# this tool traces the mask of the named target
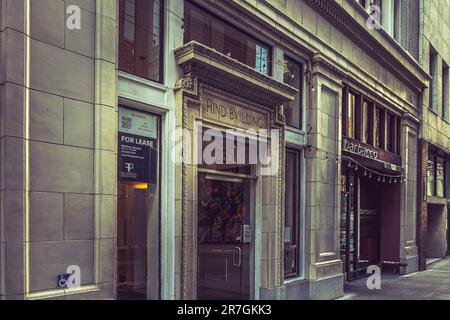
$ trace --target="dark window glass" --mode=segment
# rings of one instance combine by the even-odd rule
[[[433,47],[430,47],[429,66],[429,73],[432,77],[433,78],[430,82],[429,91],[429,106],[433,111],[438,112],[437,99],[438,95],[438,91],[437,86],[438,82],[437,77],[438,77],[437,70],[438,57],[437,53]]]
[[[429,157],[428,161],[427,176],[427,194],[428,196],[432,196],[436,195],[435,172],[436,172],[435,167],[435,158],[433,154],[430,154]]]
[[[438,157],[436,160],[436,196],[440,197],[444,197],[444,174],[445,162],[443,158]]]
[[[387,126],[386,131],[386,135],[387,151],[394,153],[396,152],[396,137],[397,139],[396,130],[396,118],[393,114],[387,113],[387,120],[386,124]]]
[[[401,117],[397,117],[397,122],[396,133],[397,139],[396,152],[399,156],[401,153]]]
[[[296,96],[294,101],[287,103],[285,112],[286,118],[286,124],[289,126],[300,129],[302,126],[302,65],[286,57],[284,62],[285,66],[284,73],[284,83],[285,83],[299,90],[299,92]]]
[[[374,124],[375,128],[375,146],[378,148],[384,149],[384,132],[385,128],[384,123],[384,110],[380,109],[381,108],[376,108],[375,116],[375,120]]]
[[[442,79],[442,116],[445,120],[449,120],[450,104],[450,97],[449,93],[450,89],[450,83],[449,79],[450,75],[450,71],[449,66],[444,63],[446,62],[443,62]]]
[[[162,82],[162,56],[163,30],[162,26],[163,14],[163,0],[119,0],[119,66],[120,70],[124,71],[146,78],[156,81]]]
[[[298,276],[299,272],[299,220],[299,193],[300,171],[300,155],[298,151],[287,149],[286,154],[286,185],[285,219],[284,242],[284,273],[286,278]]]
[[[193,4],[185,2],[185,25],[184,42],[187,43],[193,40],[199,42],[254,68],[263,74],[270,75],[270,67],[269,58],[271,55],[270,47],[253,38],[222,20],[207,12]]]
[[[369,144],[373,144],[372,124],[373,120],[373,109],[372,104],[366,101],[364,101],[362,105],[363,120],[362,125],[362,142],[365,143]]]
[[[356,97],[354,94],[350,93],[348,95],[347,122],[347,137],[355,139],[356,137],[355,119],[356,113]]]

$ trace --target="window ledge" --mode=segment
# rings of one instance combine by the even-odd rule
[[[124,79],[150,87],[163,91],[168,91],[168,87],[160,83],[147,79],[119,70],[118,73],[118,78],[120,79]]]
[[[213,49],[195,41],[192,41],[179,48],[175,49],[175,55],[177,63],[183,67],[185,74],[193,73],[200,74],[202,78],[228,88],[232,85],[235,90],[234,92],[239,92],[243,95],[250,95],[253,99],[272,104],[279,104],[286,101],[293,101],[298,93],[298,90],[259,72],[253,68],[238,61]]]
[[[427,203],[430,204],[442,205],[445,206],[447,202],[447,199],[445,197],[431,196],[427,196]]]
[[[428,107],[428,110],[433,114],[439,117],[439,112],[438,111],[433,109],[430,107]]]
[[[306,134],[305,130],[298,128],[287,125],[286,124],[286,129],[292,132],[293,132],[304,135]]]
[[[284,285],[292,285],[298,283],[300,283],[306,281],[305,277],[292,277],[294,278],[289,278],[284,280]]]

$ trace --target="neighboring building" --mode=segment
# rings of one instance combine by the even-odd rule
[[[343,295],[343,283],[365,274],[368,265],[381,263],[386,271],[393,264],[403,264],[402,273],[417,272],[427,233],[442,220],[445,204],[437,168],[434,185],[437,197],[419,198],[429,152],[437,150],[434,166],[441,169],[443,156],[437,156],[450,148],[445,120],[436,121],[425,103],[430,76],[415,59],[425,60],[428,46],[418,33],[436,34],[427,22],[406,14],[420,9],[420,1],[379,0],[382,28],[369,28],[368,1],[342,0],[116,0],[1,0],[0,15],[2,56],[0,62],[0,299],[225,299],[332,299]],[[268,142],[269,163],[253,162],[248,154],[257,139],[256,131]],[[80,267],[81,287],[58,289],[58,281],[67,276],[68,266]],[[81,7],[81,30],[66,28],[66,8],[73,3]],[[439,115],[446,100],[448,118],[448,74],[437,54],[433,71],[447,75],[447,98],[434,98]],[[449,56],[448,43],[426,36],[443,59]],[[198,162],[208,151],[216,159],[230,160],[224,164]],[[245,161],[227,149],[239,150],[239,141],[245,141]],[[229,132],[226,141],[218,142],[218,133]],[[439,208],[441,215],[431,219],[433,208]],[[447,138],[438,136],[437,132],[447,132]],[[217,152],[224,145],[227,152]],[[422,113],[426,123],[421,127]]]
[[[429,87],[423,94],[422,123],[418,152],[418,164],[419,172],[418,179],[419,185],[417,197],[418,203],[418,236],[420,252],[420,270],[426,269],[427,258],[443,258],[450,252],[450,227],[449,223],[450,179],[450,135],[449,94],[450,86],[449,77],[450,55],[450,3],[443,1],[421,1],[421,49],[419,61],[432,77]]]

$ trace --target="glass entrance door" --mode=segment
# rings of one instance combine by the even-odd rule
[[[200,173],[198,183],[198,197],[197,240],[198,268],[197,293],[199,299],[250,299],[250,260],[253,238],[253,220],[250,199],[250,190],[251,180],[227,175]]]

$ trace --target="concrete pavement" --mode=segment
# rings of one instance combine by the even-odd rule
[[[345,295],[337,300],[450,300],[450,257],[446,258],[428,266],[428,270],[401,276],[395,275],[382,275],[381,290],[369,290],[366,285],[367,278],[359,279],[345,284],[344,289]]]

